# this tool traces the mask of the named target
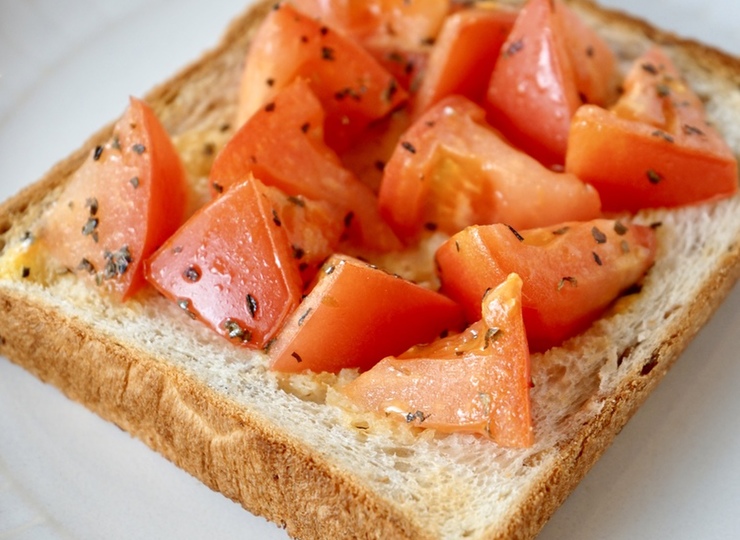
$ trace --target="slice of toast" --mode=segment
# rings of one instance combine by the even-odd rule
[[[285,525],[296,537],[459,538],[529,537],[535,534],[645,398],[737,279],[738,199],[668,213],[650,212],[640,216],[645,223],[660,222],[662,252],[641,293],[623,301],[614,313],[565,346],[534,359],[536,446],[526,451],[505,450],[470,436],[415,438],[346,416],[341,410],[284,392],[253,355],[237,350],[182,317],[177,310],[152,293],[122,307],[102,299],[74,279],[62,278],[46,287],[12,276],[0,279],[0,352],[139,438],[208,485],[274,521]],[[194,171],[207,166],[201,155],[207,144],[218,147],[229,133],[239,69],[255,19],[252,13],[234,23],[220,48],[147,96]],[[706,98],[710,115],[734,149],[740,149],[740,135],[732,120],[737,117],[738,62],[613,15],[604,17],[586,6],[582,7],[627,60],[640,52],[650,38],[663,42],[696,89]],[[107,127],[38,183],[1,207],[2,257],[8,262],[57,186],[108,133]]]

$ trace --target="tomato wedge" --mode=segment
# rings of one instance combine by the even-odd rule
[[[336,372],[344,368],[368,369],[385,356],[399,354],[415,344],[430,342],[443,332],[461,328],[462,311],[455,302],[433,291],[350,257],[336,255],[327,261],[315,285],[269,348],[272,369],[283,372],[298,372],[306,370]]]
[[[560,0],[529,0],[521,11],[505,44],[492,75],[487,95],[489,119],[510,140],[546,165],[563,165],[571,119],[578,107],[590,99],[602,99],[601,92],[608,94],[609,89],[614,87],[615,60],[608,47],[596,33],[580,21],[574,12]]]
[[[565,29],[565,38],[570,59],[576,80],[576,84],[581,100],[586,102],[604,106],[611,104],[617,97],[619,85],[619,73],[617,69],[617,60],[610,46],[571,9],[559,3],[556,4],[560,18],[561,28]]]
[[[483,318],[462,333],[442,339],[427,346],[415,347],[396,358],[386,358],[343,388],[341,392],[362,408],[397,417],[403,421],[445,432],[461,431],[479,433],[506,447],[529,447],[534,443],[529,392],[530,384],[530,358],[523,325],[521,303],[522,279],[513,274],[497,287],[485,295],[482,306]]]
[[[431,46],[431,41],[417,48],[406,50],[390,43],[372,44],[365,45],[368,51],[398,82],[400,86],[410,94],[409,100],[418,89],[428,65]]]
[[[391,46],[400,50],[416,50],[420,45],[434,40],[450,8],[451,0],[427,0],[419,1],[397,0],[291,0],[292,4],[302,12],[316,17],[328,25],[343,31],[367,47],[380,46]]]
[[[336,220],[335,208],[327,202],[308,199],[299,195],[286,195],[275,187],[265,187],[265,191],[277,213],[280,222],[286,233],[295,260],[302,277],[304,289],[309,286],[321,266],[336,250],[345,231],[344,223]]]
[[[147,279],[164,295],[175,302],[192,317],[198,319],[235,344],[262,347],[273,337],[301,300],[302,284],[294,254],[278,213],[261,182],[251,178],[233,187],[222,196],[201,207],[147,262]]]
[[[327,145],[338,151],[346,148],[371,121],[383,117],[404,101],[407,95],[394,78],[359,44],[349,37],[298,11],[289,4],[279,4],[268,15],[256,33],[247,57],[241,83],[238,118],[240,124],[273,100],[279,91],[298,77],[305,78],[326,111],[326,125]]]
[[[399,138],[408,130],[411,124],[411,119],[408,109],[405,108],[394,112],[387,117],[371,125],[357,144],[341,154],[340,158],[344,167],[348,169],[377,194],[379,190],[386,164],[390,159],[398,143]]]
[[[638,282],[654,262],[656,246],[654,229],[634,224],[628,226],[619,221],[600,219],[586,222],[565,223],[554,227],[517,231],[501,224],[468,228],[451,238],[437,250],[436,259],[442,286],[441,291],[462,305],[469,321],[478,320],[481,316],[479,300],[485,291],[502,282],[510,272],[515,272],[523,278],[523,316],[531,349],[535,351],[545,350],[586,329],[621,292]]]
[[[276,187],[288,195],[299,195],[318,201],[322,200],[331,203],[335,210],[335,220],[347,226],[350,237],[355,243],[370,250],[391,251],[399,249],[401,244],[379,213],[376,195],[341,164],[338,157],[324,142],[324,116],[321,105],[305,80],[298,78],[280,91],[269,105],[260,109],[244,124],[216,157],[209,178],[215,196],[252,174],[267,185]]]
[[[596,191],[573,175],[553,172],[529,156],[509,145],[498,133],[485,123],[483,110],[465,97],[449,96],[428,110],[402,137],[385,169],[379,193],[380,212],[401,238],[411,241],[427,228],[454,234],[469,225],[503,222],[517,228],[529,228],[573,220],[586,220],[600,216],[600,201]]]
[[[187,197],[184,169],[166,131],[149,106],[132,96],[129,106],[114,128],[111,140],[95,149],[88,160],[76,171],[46,219],[40,238],[51,254],[62,264],[79,275],[91,277],[107,293],[124,300],[134,294],[146,283],[143,273],[143,261],[173,233],[184,219]]]
[[[518,12],[514,10],[498,6],[491,8],[472,8],[459,11],[447,17],[431,52],[427,67],[414,102],[414,107],[417,116],[446,96],[454,94],[462,95],[477,103],[483,103],[494,66],[498,57],[498,53],[512,28]]]
[[[727,144],[713,127],[708,124],[701,101],[682,78],[670,59],[660,48],[652,48],[635,62],[625,81],[625,93],[609,111],[593,105],[580,107],[574,118],[569,138],[566,169],[594,185],[601,195],[605,211],[634,211],[650,207],[675,207],[730,196],[738,191],[738,162]]]
[[[403,89],[413,93],[425,69],[430,50],[441,25],[450,8],[450,0],[427,0],[410,2],[406,0],[292,0],[292,4],[303,13],[317,18],[328,26],[346,34],[359,43],[395,78]]]

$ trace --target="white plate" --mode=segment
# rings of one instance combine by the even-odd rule
[[[35,0],[0,0],[0,199],[4,199],[37,178],[55,162],[80,145],[89,134],[122,112],[128,94],[139,95],[214,44],[229,19],[248,3],[232,0],[205,3],[194,0],[106,2],[102,0]],[[0,362],[0,539],[193,538],[286,539],[287,534],[209,489],[138,442],[2,358]],[[735,292],[687,351],[662,384],[542,532],[541,539],[740,538],[740,464],[740,431],[736,427],[740,398],[735,388],[740,380],[740,331],[740,291]],[[740,19],[740,7],[735,0],[664,0],[647,3],[639,0],[611,0],[604,2],[648,17],[658,24],[740,54],[740,41],[735,22]]]

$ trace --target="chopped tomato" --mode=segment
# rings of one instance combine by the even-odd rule
[[[419,1],[397,0],[290,0],[302,12],[315,16],[328,25],[344,31],[366,46],[391,45],[400,50],[413,50],[426,43],[434,40],[445,17],[450,9],[450,0],[425,0]]]
[[[448,95],[457,94],[462,95],[478,103],[483,102],[498,54],[512,27],[518,12],[507,8],[497,6],[492,8],[481,7],[458,11],[447,18],[441,30],[430,55],[427,68],[415,99],[414,105],[417,116]]]
[[[252,174],[267,185],[276,187],[288,195],[299,195],[318,201],[328,201],[334,208],[336,221],[346,225],[351,239],[361,246],[371,250],[391,251],[400,248],[400,242],[380,216],[375,194],[341,165],[338,157],[324,142],[324,117],[321,105],[305,80],[298,78],[281,90],[270,105],[259,110],[244,124],[216,157],[209,178],[215,195]]]
[[[530,0],[521,11],[505,44],[493,73],[487,95],[489,118],[492,124],[514,143],[547,165],[563,165],[571,118],[579,106],[587,99],[601,99],[601,92],[612,87],[615,63],[608,47],[595,32],[579,21],[576,14],[560,0]]]
[[[559,9],[562,4],[557,4],[560,18],[561,28],[565,29],[565,37],[568,51],[576,79],[576,85],[582,101],[603,106],[610,104],[616,99],[618,91],[619,81],[616,58],[610,46],[574,12],[569,8]]]
[[[529,392],[530,384],[530,358],[523,325],[521,299],[522,279],[512,274],[483,298],[482,308],[483,318],[462,333],[445,338],[426,346],[415,347],[396,358],[386,358],[343,388],[342,392],[362,408],[397,417],[405,422],[446,432],[463,431],[482,434],[507,447],[530,447],[533,443],[533,435]]]
[[[701,101],[682,78],[669,58],[661,49],[653,48],[635,62],[625,81],[625,93],[609,111],[593,105],[581,107],[574,117],[569,139],[566,169],[594,185],[601,195],[605,210],[616,211],[633,211],[650,207],[673,207],[705,201],[734,194],[738,188],[738,172],[737,161],[728,145],[707,121]]]
[[[52,255],[65,266],[79,275],[88,276],[114,296],[125,300],[144,286],[143,261],[171,235],[184,219],[187,196],[184,169],[167,133],[151,109],[141,100],[131,97],[129,107],[113,129],[113,136],[106,144],[98,146],[72,177],[49,215],[40,237]]]
[[[436,292],[352,258],[344,256],[334,256],[324,266],[315,285],[269,348],[272,369],[284,372],[297,372],[306,370],[336,372],[344,368],[368,369],[385,356],[399,354],[415,344],[430,342],[443,332],[460,328],[462,320],[462,312],[457,304]]]
[[[427,68],[431,46],[431,44],[419,48],[407,50],[398,47],[392,44],[370,44],[365,47],[377,60],[398,82],[401,87],[412,94],[416,92]]]
[[[336,249],[345,230],[343,222],[337,220],[333,206],[326,202],[311,200],[299,195],[286,195],[276,188],[266,186],[265,191],[276,210],[280,221],[286,232],[294,257],[303,280],[304,288],[308,286],[321,266]]]
[[[301,300],[302,284],[294,255],[279,214],[260,182],[251,177],[204,206],[185,223],[147,262],[147,279],[163,294],[175,302],[192,317],[199,319],[221,335],[237,344],[262,347],[276,334],[287,317],[295,310]]]
[[[298,77],[305,78],[325,109],[327,145],[338,151],[347,147],[370,122],[386,115],[406,99],[406,93],[392,76],[359,44],[349,37],[297,11],[290,4],[281,4],[266,17],[256,34],[247,57],[241,83],[238,118],[241,124],[259,110],[272,102],[279,91]]]
[[[591,219],[600,216],[600,202],[596,191],[573,175],[553,172],[529,156],[509,145],[498,133],[485,123],[483,110],[462,96],[451,96],[441,101],[416,121],[401,138],[391,159],[386,166],[379,194],[380,211],[397,234],[407,240],[413,239],[426,228],[453,234],[470,225],[503,222],[518,228],[530,228],[571,220]]]
[[[653,228],[633,224],[628,226],[619,221],[599,219],[587,222],[566,223],[554,227],[525,230],[517,232],[502,224],[469,228],[454,236],[438,249],[436,257],[443,293],[462,304],[469,322],[481,317],[479,300],[485,291],[503,281],[510,272],[517,272],[523,279],[523,309],[525,326],[532,350],[545,350],[586,329],[621,292],[638,282],[654,262],[656,245]]]
[[[441,25],[450,8],[450,0],[429,0],[409,2],[405,0],[291,0],[291,4],[304,13],[315,17],[330,27],[345,33],[362,45],[398,82],[405,90],[413,92],[425,68],[430,50]]]
[[[404,108],[393,113],[387,117],[370,125],[359,142],[340,155],[342,164],[351,171],[376,194],[379,190],[385,166],[390,159],[398,143],[399,138],[411,126],[411,118],[408,110]]]

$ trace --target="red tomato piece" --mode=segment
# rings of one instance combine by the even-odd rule
[[[346,32],[365,46],[375,46],[390,47],[400,50],[415,50],[421,45],[433,41],[450,9],[450,0],[428,0],[418,1],[398,0],[291,0],[291,3],[304,13],[311,14],[329,25]]]
[[[75,172],[49,216],[40,237],[55,258],[78,275],[89,276],[107,292],[120,299],[125,299],[136,293],[144,284],[143,261],[169,237],[183,221],[187,199],[185,173],[177,153],[167,133],[151,109],[141,100],[131,97],[129,107],[113,129],[112,140],[96,148],[88,160]]]
[[[582,101],[603,106],[610,104],[617,98],[619,83],[616,56],[607,43],[575,13],[566,5],[563,9],[558,9],[558,14],[561,18],[561,28],[565,30],[565,37],[568,51],[576,80],[576,85]],[[563,4],[557,4],[558,8]]]
[[[405,422],[446,432],[461,431],[479,433],[506,447],[530,447],[533,443],[530,395],[530,357],[523,325],[521,299],[522,279],[512,275],[483,298],[482,308],[483,318],[462,333],[445,338],[426,346],[415,347],[396,358],[386,358],[343,388],[341,392],[362,408],[397,417]]]
[[[269,105],[260,109],[244,124],[216,157],[209,178],[215,195],[252,174],[267,185],[276,187],[288,195],[299,195],[318,201],[322,200],[331,203],[335,209],[335,220],[347,226],[350,237],[357,244],[371,250],[392,251],[400,248],[400,242],[380,216],[375,194],[349,171],[342,167],[338,157],[323,141],[324,117],[321,105],[305,80],[298,78],[281,90]]]
[[[477,103],[483,103],[494,66],[498,57],[498,53],[512,28],[518,12],[504,7],[473,8],[456,12],[447,18],[440,32],[430,55],[427,67],[413,105],[417,116],[448,95],[456,94],[465,96]]]
[[[414,93],[418,90],[420,82],[427,68],[431,44],[414,49],[406,50],[392,44],[371,44],[364,46],[368,51],[398,82],[400,86],[410,93]]]
[[[425,68],[430,49],[442,23],[450,8],[450,0],[429,0],[410,2],[406,0],[292,0],[292,4],[303,13],[316,17],[331,27],[343,32],[350,36],[363,46],[398,82],[401,87],[408,91],[414,91],[418,81]]]
[[[525,326],[532,350],[545,350],[586,329],[621,292],[638,282],[654,262],[656,246],[654,232],[651,228],[634,224],[627,226],[617,220],[601,220],[567,223],[549,228],[541,228],[516,232],[504,225],[499,224],[469,228],[454,236],[438,249],[436,257],[443,293],[463,305],[468,321],[478,320],[481,316],[479,300],[486,290],[503,281],[510,272],[517,272],[523,279],[523,309]]]
[[[605,211],[634,211],[650,207],[674,207],[730,196],[738,191],[738,162],[722,136],[707,122],[702,102],[682,78],[669,58],[661,49],[653,48],[635,62],[625,81],[625,93],[610,110],[591,105],[582,106],[573,118],[565,168],[595,186],[601,195]]]
[[[334,207],[327,202],[308,199],[299,195],[286,195],[276,188],[266,186],[265,191],[276,210],[282,225],[285,230],[297,265],[302,277],[304,288],[308,286],[315,276],[318,270],[323,264],[335,251],[345,230],[343,222],[337,220]]]
[[[272,369],[283,372],[298,372],[306,370],[336,372],[344,368],[368,369],[385,356],[399,354],[415,344],[430,342],[443,332],[461,327],[462,313],[459,306],[445,296],[350,257],[334,256],[325,265],[315,285],[269,348]]]
[[[276,334],[288,316],[295,310],[301,300],[302,284],[294,255],[279,214],[260,182],[252,178],[234,186],[218,198],[205,205],[188,220],[147,262],[147,279],[164,295],[178,304],[182,309],[234,343],[261,348]]]
[[[502,222],[517,228],[529,228],[567,221],[591,219],[600,216],[600,202],[596,191],[573,175],[553,172],[532,158],[508,144],[498,133],[485,123],[483,110],[462,96],[451,96],[441,101],[416,121],[402,137],[385,169],[379,195],[380,212],[399,236],[408,240],[416,237],[426,228],[437,229],[452,235],[469,225]]]
[[[305,78],[319,99],[326,112],[326,139],[329,146],[338,151],[344,149],[373,120],[383,117],[404,101],[407,95],[394,78],[357,42],[310,17],[302,14],[288,4],[282,4],[269,13],[257,32],[247,57],[240,88],[238,120],[242,123],[266,105],[272,102],[279,91],[298,77]]]
[[[400,137],[407,131],[411,124],[411,119],[408,110],[404,108],[393,113],[387,117],[371,125],[357,144],[341,154],[342,164],[354,174],[374,192],[378,193],[386,164],[390,159],[398,143]]]
[[[564,161],[571,118],[579,106],[588,99],[601,99],[601,89],[609,89],[613,83],[615,63],[607,45],[590,29],[560,0],[530,0],[521,11],[505,44],[492,75],[487,95],[489,119],[510,140],[546,165],[562,165]]]

